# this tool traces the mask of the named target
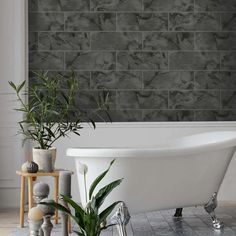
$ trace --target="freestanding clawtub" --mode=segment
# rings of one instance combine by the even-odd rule
[[[107,167],[112,159],[116,159],[115,163],[103,184],[110,182],[115,179],[123,177],[124,181],[111,195],[107,202],[108,205],[110,201],[121,200],[125,202],[132,213],[145,211],[178,208],[193,206],[205,206],[206,211],[210,214],[213,220],[213,226],[220,229],[222,225],[215,216],[214,211],[217,205],[216,199],[217,193],[224,177],[235,150],[236,142],[236,132],[232,131],[217,131],[190,135],[169,141],[164,145],[150,147],[144,145],[138,148],[126,147],[118,147],[100,148],[87,147],[79,148],[69,148],[66,155],[75,157],[76,165],[78,168],[79,162],[85,163],[89,167],[88,178],[88,185],[100,173]],[[78,174],[80,193],[82,204],[85,202],[82,176]]]

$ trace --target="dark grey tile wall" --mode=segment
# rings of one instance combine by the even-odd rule
[[[236,0],[29,0],[29,62],[30,72],[34,70],[47,70],[51,73],[61,72],[66,79],[71,68],[75,69],[77,78],[80,83],[80,89],[78,97],[78,106],[90,111],[97,108],[95,100],[104,89],[110,92],[110,114],[113,121],[229,121],[236,120]],[[105,117],[105,113],[101,111],[95,120],[100,120]],[[31,83],[34,78],[30,78]]]

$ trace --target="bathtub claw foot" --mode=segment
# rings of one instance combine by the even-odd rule
[[[224,224],[218,220],[215,214],[215,209],[217,206],[217,193],[214,193],[210,200],[204,207],[207,213],[211,216],[213,228],[219,230],[223,228],[224,226]]]
[[[214,219],[216,220],[212,220],[213,224],[213,228],[218,230],[223,229],[224,225],[223,223],[216,218]]]
[[[129,222],[130,218],[130,215],[127,207],[124,202],[122,202],[116,213],[114,215],[111,220],[113,224],[115,224],[117,228],[119,235],[120,236],[127,236],[126,226]]]
[[[174,217],[178,218],[182,217],[182,214],[183,208],[176,208],[176,211],[175,212]]]

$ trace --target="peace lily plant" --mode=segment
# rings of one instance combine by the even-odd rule
[[[33,149],[33,160],[39,165],[39,169],[42,170],[48,169],[46,165],[52,163],[52,168],[53,170],[56,156],[56,149],[53,145],[60,138],[68,136],[69,133],[73,133],[79,135],[82,128],[82,123],[85,122],[91,123],[95,129],[95,123],[91,117],[95,117],[100,110],[108,111],[108,93],[102,92],[97,100],[98,108],[94,110],[89,114],[81,109],[77,103],[76,105],[76,98],[78,98],[79,84],[74,71],[72,70],[68,78],[66,78],[60,74],[50,75],[46,72],[35,73],[35,81],[28,89],[26,86],[26,81],[24,81],[18,85],[11,81],[9,83],[12,88],[15,92],[20,105],[16,110],[23,113],[24,117],[20,122],[19,120],[20,132],[24,138],[23,143],[27,140],[33,141],[36,145]]]
[[[79,170],[80,174],[83,174],[84,182],[86,205],[87,206],[83,207],[67,196],[62,195],[63,201],[67,203],[70,208],[67,208],[61,204],[55,202],[51,203],[46,203],[44,202],[39,204],[47,205],[51,206],[67,214],[74,220],[77,225],[79,230],[74,232],[81,236],[99,236],[101,233],[101,231],[113,225],[107,225],[107,219],[108,217],[114,209],[121,201],[117,201],[112,204],[102,211],[100,209],[108,195],[118,186],[119,186],[123,179],[118,179],[106,185],[99,190],[98,190],[96,194],[94,192],[97,186],[102,180],[106,176],[115,160],[113,160],[110,164],[107,170],[100,174],[92,183],[88,192],[87,189],[87,180],[86,176],[88,171],[88,167],[84,164],[80,163]]]

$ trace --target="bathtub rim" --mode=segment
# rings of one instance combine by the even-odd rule
[[[148,158],[148,157],[167,156],[190,155],[196,153],[208,152],[218,150],[235,147],[236,145],[236,131],[208,131],[183,137],[182,139],[201,135],[203,136],[209,134],[214,135],[214,133],[229,133],[233,135],[233,137],[222,141],[222,138],[218,141],[211,143],[205,143],[197,145],[183,146],[178,146],[178,139],[177,142],[172,141],[173,146],[155,147],[113,147],[77,147],[67,148],[66,155],[71,157],[111,157],[115,155],[116,158],[130,157],[135,158],[143,157]]]

